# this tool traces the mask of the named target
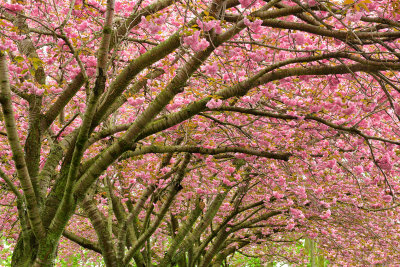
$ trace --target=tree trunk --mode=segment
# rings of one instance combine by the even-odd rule
[[[24,243],[24,239],[22,238],[22,234],[19,235],[17,243],[13,251],[11,265],[13,267],[28,267],[32,266],[37,254],[39,244],[31,231],[30,230],[28,234],[29,238],[29,243],[27,244]]]

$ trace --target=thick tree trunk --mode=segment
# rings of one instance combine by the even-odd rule
[[[46,242],[46,239],[41,240],[43,244],[40,244],[36,238],[30,230],[28,234],[29,238],[28,244],[25,244],[21,234],[18,239],[17,243],[13,251],[12,259],[11,264],[12,267],[30,267],[34,266],[34,267],[38,266],[43,267],[54,267],[56,258],[57,258],[58,242]],[[50,246],[48,245],[55,246],[52,250],[55,253],[46,254],[46,262],[38,264],[37,259],[38,252],[40,245],[45,246],[43,245]],[[50,251],[52,249],[47,249]]]
[[[11,265],[13,267],[28,267],[32,266],[37,254],[38,248],[38,243],[31,230],[28,234],[29,238],[29,242],[28,244],[24,243],[24,240],[21,233],[19,237],[16,245],[13,251]]]

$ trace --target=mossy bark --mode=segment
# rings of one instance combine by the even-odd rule
[[[29,244],[24,243],[27,242],[22,238],[22,234],[21,233],[19,237],[16,245],[13,251],[11,265],[13,267],[28,267],[32,266],[36,257],[38,248],[38,243],[36,239],[31,231],[29,231],[28,234],[28,238],[27,243]]]

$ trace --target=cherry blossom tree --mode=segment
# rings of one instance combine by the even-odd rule
[[[276,261],[304,264],[310,251],[304,249],[303,242],[317,242],[319,253],[332,263],[341,265],[399,264],[400,221],[399,198],[400,92],[399,5],[398,1],[244,0],[177,1],[169,0],[137,0],[6,1],[0,0],[0,103],[2,108],[0,128],[1,233],[13,245],[12,266],[54,266],[56,257],[67,257],[81,248],[92,250],[92,258],[101,257],[106,266],[225,266],[237,255],[257,257],[266,263]]]

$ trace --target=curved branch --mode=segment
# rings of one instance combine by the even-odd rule
[[[80,246],[98,253],[101,254],[102,252],[99,246],[95,243],[83,237],[77,235],[69,231],[65,230],[64,229],[63,236]]]
[[[264,151],[257,150],[249,148],[237,147],[223,147],[214,149],[194,146],[157,146],[154,145],[150,146],[145,146],[139,147],[134,151],[125,153],[123,157],[135,156],[143,154],[156,153],[171,153],[180,152],[193,153],[213,155],[225,153],[240,153],[257,156],[261,157],[274,159],[288,161],[291,154],[289,153],[276,153]]]
[[[378,32],[376,31],[372,32],[356,31],[352,32],[344,31],[331,30],[320,27],[302,23],[291,22],[282,20],[274,19],[265,19],[261,25],[276,28],[303,31],[321,36],[332,37],[349,41],[359,44],[363,43],[359,41],[367,40],[368,41],[372,38],[400,38],[400,32]]]
[[[107,222],[102,219],[101,213],[97,207],[95,202],[90,196],[86,196],[84,200],[82,201],[81,205],[84,209],[89,217],[98,238],[103,258],[107,266],[117,266],[116,253],[112,238],[107,228]]]
[[[347,132],[358,135],[366,139],[373,140],[400,145],[400,141],[397,141],[369,135],[365,134],[360,130],[354,127],[348,127],[341,125],[335,124],[326,120],[321,118],[314,115],[306,115],[302,118],[305,120],[312,120],[320,123],[330,127],[334,129]],[[247,109],[239,107],[226,106],[217,108],[214,109],[210,109],[210,111],[229,111],[258,116],[274,118],[278,119],[291,120],[300,120],[299,116],[295,116],[291,115],[275,113],[266,111],[262,111],[253,109]]]

